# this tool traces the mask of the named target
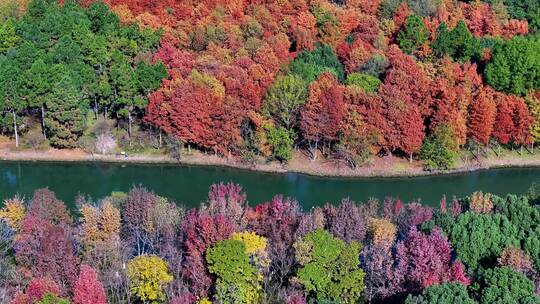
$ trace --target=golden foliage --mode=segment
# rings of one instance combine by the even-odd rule
[[[84,245],[88,247],[94,247],[100,244],[114,240],[119,238],[120,226],[120,211],[112,205],[109,201],[105,201],[100,208],[99,208],[86,204],[81,207],[81,239]]]
[[[515,247],[507,247],[502,251],[500,256],[497,261],[500,266],[507,266],[517,271],[526,273],[534,269],[530,256],[525,253],[524,251],[519,248]]]
[[[491,198],[491,194],[487,193],[483,193],[482,191],[477,191],[472,194],[470,201],[469,206],[472,211],[476,213],[489,213],[492,211],[493,207],[492,199]]]
[[[16,231],[19,229],[21,221],[23,220],[25,213],[25,208],[23,200],[17,196],[13,197],[15,198],[7,199],[3,202],[4,207],[0,211],[0,218],[4,219],[11,228]]]
[[[131,294],[146,303],[158,303],[165,299],[165,294],[163,290],[164,285],[165,285],[173,280],[173,276],[169,275],[167,263],[160,257],[153,255],[142,255],[136,257],[128,262],[128,275],[130,282],[129,286]]]
[[[267,243],[267,239],[258,235],[253,232],[243,231],[245,232],[237,232],[233,233],[232,238],[234,240],[242,241],[245,245],[246,249],[245,252],[249,255],[261,254],[265,251]]]
[[[372,238],[373,244],[377,246],[381,246],[385,248],[389,248],[395,241],[397,229],[395,225],[388,219],[383,218],[379,219],[375,218],[370,220],[369,225],[369,231]]]

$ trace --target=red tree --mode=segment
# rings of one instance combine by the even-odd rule
[[[10,304],[32,304],[36,302],[42,300],[43,296],[49,293],[57,295],[61,294],[60,288],[58,286],[52,279],[46,278],[41,277],[32,279],[26,288],[25,293],[18,293]]]
[[[16,259],[25,275],[35,278],[38,277],[49,277],[59,284],[65,290],[69,289],[74,283],[77,276],[77,271],[79,260],[74,254],[73,241],[73,237],[70,231],[66,228],[54,225],[48,221],[32,215],[27,215],[21,224],[20,231],[14,245]]]
[[[496,127],[493,131],[493,135],[497,140],[500,143],[504,145],[508,144],[512,138],[512,135],[515,134],[514,128],[513,115],[513,110],[514,104],[512,99],[507,96],[503,94],[496,94],[498,103],[497,108],[497,113],[495,123]]]
[[[491,90],[487,89],[481,91],[477,96],[476,100],[471,104],[469,113],[468,130],[470,136],[479,143],[480,143],[486,146],[492,133],[496,115],[496,105],[493,99],[493,94]]]
[[[311,147],[316,150],[319,144],[328,145],[336,141],[345,112],[344,95],[344,87],[338,84],[336,77],[330,73],[322,73],[319,77],[310,87],[310,92],[308,100],[301,111],[300,128],[305,139],[310,142]],[[316,153],[314,150],[313,156],[315,159]]]
[[[467,286],[470,282],[463,271],[463,267],[460,262],[452,262],[452,248],[448,240],[442,233],[440,229],[436,228],[432,230],[431,234],[427,235],[419,231],[414,226],[409,232],[406,239],[398,243],[396,247],[397,269],[396,271],[404,273],[405,283],[405,290],[412,291],[420,290],[432,285],[447,282],[457,281]]]
[[[521,145],[530,144],[532,141],[532,137],[530,133],[530,127],[533,122],[533,119],[525,103],[522,98],[512,97],[515,98],[514,105],[513,119],[514,125],[514,132],[512,135],[516,144]]]
[[[189,143],[195,144],[204,149],[208,149],[218,153],[224,154],[240,140],[240,132],[239,127],[242,120],[241,107],[232,99],[226,99],[218,92],[212,92],[210,88],[194,84],[188,80],[180,80],[167,83],[167,88],[153,93],[149,98],[149,103],[145,119],[165,131]]]
[[[72,223],[71,217],[65,203],[60,200],[58,200],[53,192],[47,189],[40,189],[35,191],[28,210],[28,214],[50,222],[53,224],[64,224],[68,225]]]
[[[425,136],[425,129],[424,122],[420,113],[419,109],[413,106],[409,106],[403,118],[398,121],[399,123],[398,125],[401,130],[401,142],[400,147],[402,151],[408,154],[411,162],[412,162],[413,153],[415,153],[420,150],[423,140]]]
[[[106,298],[105,291],[101,283],[98,279],[96,271],[91,267],[82,264],[80,271],[79,276],[74,288],[73,295],[74,293],[73,302],[75,304],[103,304],[107,303]]]
[[[233,224],[220,215],[214,217],[206,215],[200,214],[194,209],[188,212],[181,225],[184,232],[184,249],[186,254],[182,270],[182,272],[190,284],[190,292],[200,298],[207,297],[212,281],[205,264],[204,255],[208,247],[221,240],[229,238],[234,230]]]
[[[393,45],[387,52],[387,56],[390,62],[391,66],[386,75],[384,82],[379,88],[379,92],[385,103],[386,113],[386,119],[389,126],[385,135],[385,149],[391,151],[399,149],[406,153],[412,158],[412,154],[420,149],[425,134],[424,119],[429,116],[431,110],[430,103],[432,100],[430,97],[430,81],[427,76],[411,57],[404,54],[397,46]]]

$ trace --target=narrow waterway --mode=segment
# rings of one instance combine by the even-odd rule
[[[497,194],[516,193],[525,193],[532,182],[540,181],[540,168],[527,168],[497,169],[450,175],[407,178],[342,178],[314,177],[295,173],[283,174],[270,174],[222,167],[184,166],[157,164],[76,163],[57,162],[22,162],[0,161],[0,199],[19,194],[29,199],[35,189],[46,187],[56,192],[57,196],[72,207],[75,196],[81,193],[87,194],[96,199],[103,197],[114,191],[128,191],[133,185],[141,185],[161,195],[188,207],[196,207],[206,197],[210,184],[231,181],[241,184],[247,193],[250,204],[256,204],[270,200],[276,193],[296,198],[305,209],[328,202],[339,202],[342,198],[347,197],[362,203],[371,197],[382,198],[386,196],[398,197],[405,201],[415,200],[421,197],[421,203],[434,206],[438,205],[443,193],[450,197],[467,195],[476,190],[480,190]]]

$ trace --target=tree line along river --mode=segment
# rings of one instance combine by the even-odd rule
[[[0,198],[4,199],[18,193],[29,199],[35,189],[46,187],[53,191],[72,208],[75,196],[82,194],[90,195],[94,199],[99,199],[115,191],[128,191],[133,185],[141,185],[186,207],[196,207],[206,198],[210,184],[231,181],[242,185],[247,194],[248,201],[253,205],[270,200],[276,193],[296,198],[305,210],[329,202],[336,203],[347,196],[358,202],[365,202],[371,197],[382,199],[387,196],[398,197],[407,202],[421,198],[421,203],[437,207],[443,194],[450,199],[454,194],[458,197],[468,195],[474,191],[480,190],[500,195],[511,193],[521,194],[526,192],[532,182],[540,181],[540,168],[519,168],[495,169],[448,175],[417,177],[379,178],[354,178],[316,177],[293,173],[281,174],[272,174],[229,168],[205,166],[184,166],[168,164],[136,164],[64,162],[30,162],[0,161]]]

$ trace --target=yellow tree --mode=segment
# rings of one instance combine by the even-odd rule
[[[109,201],[105,201],[100,208],[86,204],[81,207],[81,239],[84,245],[89,249],[105,242],[108,242],[119,238],[120,226],[120,211],[112,205]]]
[[[491,212],[493,208],[493,204],[491,194],[487,193],[483,193],[482,191],[478,191],[473,193],[472,193],[469,204],[470,209],[474,212],[479,214],[482,213],[486,214]]]
[[[368,227],[372,240],[373,244],[377,246],[382,246],[383,248],[387,248],[391,247],[395,240],[396,236],[397,229],[395,225],[388,219],[383,218],[379,219],[374,218],[370,220],[369,227]]]
[[[136,257],[128,262],[128,273],[130,294],[145,303],[158,303],[165,300],[165,294],[163,290],[164,286],[173,280],[173,276],[169,274],[167,263],[160,257],[153,255],[141,255]]]
[[[25,213],[25,208],[23,200],[17,196],[13,197],[15,198],[8,199],[3,202],[4,207],[0,211],[0,219],[4,219],[11,229],[18,231],[20,224],[24,217]]]
[[[245,246],[245,253],[251,257],[255,264],[259,268],[267,268],[270,264],[270,260],[266,251],[267,241],[265,237],[260,236],[253,232],[243,231],[245,232],[237,232],[233,233],[231,239],[243,242]]]

